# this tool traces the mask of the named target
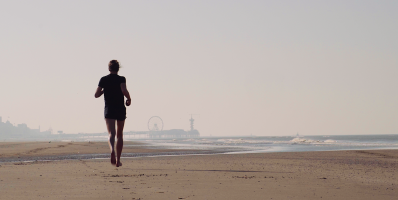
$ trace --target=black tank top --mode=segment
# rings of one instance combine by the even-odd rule
[[[117,75],[118,74],[109,74],[109,75],[102,77],[98,85],[99,87],[104,88],[104,93],[105,107],[124,107],[124,96],[121,89],[121,83],[126,83],[126,81],[125,77]]]

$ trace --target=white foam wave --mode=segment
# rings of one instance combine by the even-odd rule
[[[250,148],[254,147],[259,148],[265,148],[266,146],[273,145],[274,147],[280,145],[304,145],[327,146],[339,146],[350,147],[348,146],[357,147],[373,147],[394,146],[398,147],[398,143],[388,144],[384,143],[362,142],[353,141],[335,140],[327,138],[324,140],[320,139],[320,140],[307,137],[297,137],[290,140],[287,138],[279,137],[270,137],[268,138],[220,138],[216,139],[194,138],[165,140],[161,140],[153,141],[155,143],[167,143],[171,145],[179,144],[176,146],[182,145],[186,146],[193,145],[211,146],[226,147],[245,147]],[[281,138],[277,140],[276,138]]]

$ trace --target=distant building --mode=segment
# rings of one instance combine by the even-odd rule
[[[17,127],[19,128],[23,128],[24,129],[28,128],[26,124],[22,123],[23,124],[18,124]]]
[[[23,124],[18,124],[17,126],[19,134],[20,133],[25,133],[30,131],[30,130],[26,124],[22,123]]]
[[[31,129],[26,125],[28,124],[23,123],[16,125],[16,126],[10,123],[10,121],[2,122],[2,118],[0,116],[0,139],[2,140],[6,139],[15,140],[23,140],[36,139],[47,138],[51,135],[52,131],[51,127],[48,131],[41,132],[39,127],[39,129]]]

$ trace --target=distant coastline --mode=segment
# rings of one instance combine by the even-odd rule
[[[15,126],[8,120],[5,122],[2,121],[2,117],[0,117],[0,141],[5,141],[3,140],[12,141],[24,140],[45,139],[52,136],[52,130],[51,128],[47,130],[43,131],[40,130],[40,126],[38,129],[32,129],[28,127],[26,123],[19,124]]]

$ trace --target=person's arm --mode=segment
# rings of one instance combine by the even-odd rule
[[[121,88],[123,95],[127,98],[126,102],[126,106],[129,106],[131,104],[131,100],[130,95],[127,89],[126,83],[121,83]]]
[[[96,91],[95,94],[95,98],[98,98],[99,97],[104,93],[103,88],[98,86]]]

